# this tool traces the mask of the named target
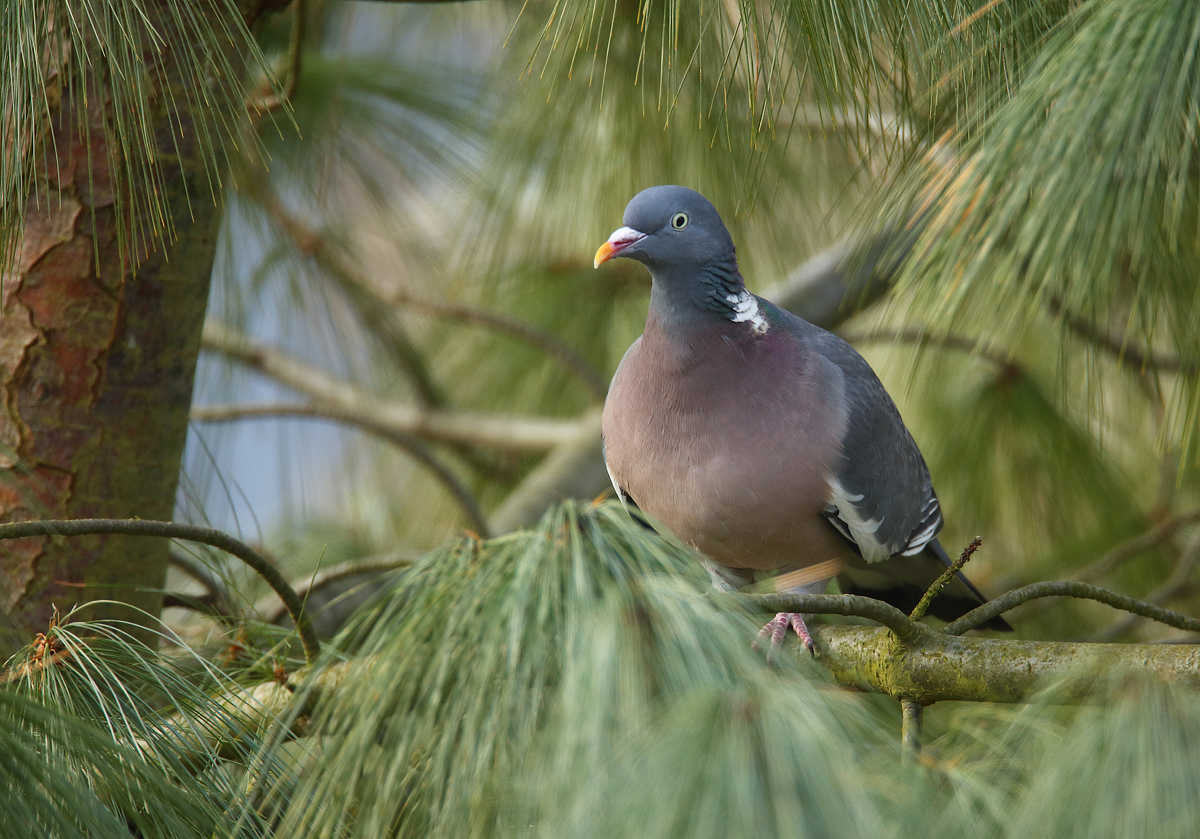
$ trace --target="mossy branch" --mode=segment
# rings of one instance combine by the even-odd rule
[[[914,700],[923,705],[949,700],[1003,703],[1023,702],[1050,680],[1073,676],[1070,698],[1083,699],[1089,692],[1088,678],[1124,671],[1153,675],[1165,681],[1200,689],[1200,646],[1167,644],[1105,644],[964,638],[931,631],[912,642],[902,642],[882,627],[818,626],[813,633],[818,659],[840,684],[858,690],[885,694],[900,700]]]
[[[1151,673],[1168,681],[1200,688],[1200,647],[1193,645],[1121,644],[965,639],[956,636],[1030,600],[1050,596],[1068,596],[1094,600],[1188,631],[1200,631],[1199,620],[1095,586],[1076,582],[1042,582],[1014,590],[978,608],[938,632],[911,619],[888,604],[861,596],[785,594],[755,596],[726,594],[765,612],[784,611],[864,617],[882,624],[883,628],[820,626],[813,635],[819,660],[842,685],[927,705],[940,700],[1003,702],[1022,702],[1044,679],[1124,669]],[[1086,693],[1086,683],[1076,689]]]
[[[311,664],[320,653],[320,643],[299,597],[279,571],[266,558],[249,546],[223,532],[210,528],[169,522],[134,519],[76,519],[29,521],[0,524],[0,540],[39,536],[72,536],[113,534],[183,539],[216,547],[243,561],[262,577],[284,603],[296,626],[304,650],[306,661]]]

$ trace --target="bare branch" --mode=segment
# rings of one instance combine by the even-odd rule
[[[176,607],[192,609],[222,620],[232,619],[234,615],[233,599],[224,583],[210,568],[191,556],[186,555],[176,550],[171,550],[169,554],[169,563],[205,588],[205,594],[198,596],[190,595],[180,592],[165,592],[164,597],[164,607]]]
[[[1193,618],[1097,586],[1075,581],[1046,581],[1032,584],[1006,593],[973,610],[943,628],[945,634],[957,635],[976,627],[987,621],[1028,601],[1046,597],[1065,596],[1092,600],[1163,623],[1170,626],[1192,632],[1200,632],[1200,619]]]
[[[933,630],[912,620],[900,610],[882,601],[858,595],[836,595],[789,593],[758,595],[745,595],[734,593],[722,594],[712,596],[736,598],[751,608],[767,612],[797,612],[807,614],[828,614],[866,618],[875,621],[892,631],[902,642],[917,642],[927,634],[932,634]]]
[[[0,540],[37,536],[71,536],[109,534],[162,537],[172,539],[184,539],[216,547],[243,561],[261,576],[287,606],[301,639],[307,662],[313,664],[320,652],[320,644],[299,598],[275,566],[253,548],[222,532],[211,528],[169,522],[135,519],[75,519],[31,521],[0,524]]]
[[[976,536],[962,553],[929,587],[909,615],[910,619],[916,621],[921,619],[925,614],[931,602],[962,569],[981,545],[981,538]]]
[[[921,734],[924,706],[917,699],[902,699],[900,703],[902,712],[902,759],[909,761],[919,756],[921,751]]]
[[[1145,597],[1145,602],[1155,605],[1160,605],[1177,595],[1191,584],[1192,572],[1200,561],[1200,533],[1197,533],[1182,553],[1176,565],[1168,579]],[[1109,626],[1094,635],[1090,640],[1096,642],[1110,641],[1115,638],[1135,624],[1141,616],[1130,614],[1122,617]]]
[[[1082,582],[1094,581],[1103,578],[1125,562],[1162,543],[1174,536],[1179,529],[1196,522],[1200,522],[1200,507],[1183,512],[1163,521],[1151,529],[1116,546],[1096,561],[1075,575],[1075,579]]]
[[[918,231],[916,227],[908,229],[887,229],[864,241],[840,243],[812,257],[782,280],[764,291],[761,296],[825,329],[833,330],[886,293],[902,262],[913,246]]]
[[[575,350],[556,336],[520,320],[495,313],[464,306],[420,299],[397,291],[387,295],[386,300],[391,304],[419,310],[444,318],[475,323],[526,342],[544,351],[577,376],[581,381],[598,399],[603,400],[607,393],[607,383],[595,368]]]
[[[169,563],[205,588],[208,597],[214,602],[232,603],[232,599],[223,582],[210,568],[192,557],[181,553],[173,549],[169,554]]]
[[[576,439],[582,421],[522,417],[424,409],[405,403],[380,399],[356,386],[339,380],[319,369],[280,350],[257,343],[226,325],[211,320],[205,323],[202,341],[203,348],[234,358],[311,398],[321,409],[357,415],[361,423],[381,430],[449,443],[488,447],[511,452],[547,451]],[[214,411],[198,406],[193,408],[193,418],[204,421],[229,420],[234,409],[245,415],[245,410],[219,406]]]
[[[190,419],[199,422],[222,422],[246,419],[267,419],[287,417],[314,418],[330,420],[361,428],[398,446],[429,470],[454,498],[467,517],[469,526],[486,538],[490,533],[487,521],[475,497],[455,473],[442,463],[424,442],[413,435],[392,427],[383,427],[360,410],[350,410],[323,404],[263,403],[248,404],[193,406]]]
[[[235,617],[230,612],[220,607],[210,593],[199,595],[193,595],[177,591],[163,591],[163,608],[178,608],[187,609],[224,623],[234,623]]]
[[[843,339],[852,344],[875,343],[910,343],[925,346],[932,346],[959,351],[983,359],[1004,370],[1020,372],[1020,367],[1010,358],[995,350],[963,336],[950,334],[938,335],[921,328],[907,328],[909,329],[881,330],[864,333],[839,333]]]

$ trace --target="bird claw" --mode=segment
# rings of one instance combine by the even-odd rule
[[[757,650],[764,637],[769,637],[771,648],[768,652],[768,661],[774,649],[781,647],[789,628],[795,632],[811,655],[816,655],[814,642],[801,614],[782,612],[777,614],[772,620],[762,627],[752,647]]]

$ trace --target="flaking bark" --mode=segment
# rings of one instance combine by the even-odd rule
[[[112,80],[89,74],[86,113],[78,113],[56,89],[46,91],[54,116],[42,150],[35,151],[36,171],[16,264],[4,266],[0,314],[0,519],[172,517],[220,212],[212,196],[194,122],[214,115],[189,112],[187,104],[204,98],[186,96],[174,39],[143,56],[160,86],[152,99],[161,185],[133,183],[121,187],[110,171],[110,162],[121,150],[111,145],[100,108]],[[167,542],[111,535],[68,542],[39,536],[6,543],[0,562],[0,660],[47,625],[55,608],[67,609],[79,602],[112,599],[135,607],[97,606],[95,616],[123,618],[144,625],[160,611],[167,563]],[[171,218],[132,228],[138,189],[165,191]],[[246,15],[255,18],[266,4],[258,3]]]

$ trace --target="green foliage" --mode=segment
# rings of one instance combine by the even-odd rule
[[[52,170],[61,167],[67,172],[85,162],[72,158],[86,150],[46,144],[51,124],[80,132],[86,144],[107,142],[107,166],[114,194],[121,197],[117,219],[122,258],[132,263],[174,237],[160,143],[169,140],[177,156],[190,155],[193,144],[207,169],[213,201],[219,191],[226,147],[237,142],[246,110],[242,79],[247,68],[265,74],[270,86],[272,73],[249,32],[235,0],[172,0],[157,5],[139,0],[48,0],[44,2],[5,2],[0,9],[0,63],[5,101],[0,123],[0,231],[0,265],[8,266],[18,244],[26,206],[38,185],[33,180],[39,158]],[[145,57],[170,50],[181,83],[153,76]],[[92,161],[88,158],[78,177],[90,181]],[[115,80],[105,91],[101,84]]]
[[[131,828],[146,836],[190,837],[256,835],[257,818],[248,818],[234,830],[229,815],[246,799],[245,768],[266,776],[278,771],[274,757],[261,752],[262,739],[272,720],[269,712],[247,716],[235,701],[242,689],[227,674],[192,653],[190,674],[136,640],[119,625],[70,622],[69,614],[62,624],[51,626],[42,638],[10,660],[0,696],[0,789],[6,790],[6,817],[0,836],[128,836]]]
[[[0,834],[9,837],[36,836],[54,839],[73,837],[128,839],[133,829],[143,836],[210,837],[226,822],[222,810],[204,797],[204,790],[180,786],[162,767],[138,754],[134,747],[114,742],[103,729],[86,723],[61,710],[41,705],[8,691],[0,690],[0,786],[5,804],[4,819]]]
[[[1187,446],[1197,421],[1200,310],[1194,279],[1200,266],[1197,239],[1196,125],[1200,96],[1195,45],[1200,37],[1200,8],[1182,0],[1097,1],[1078,5],[1065,24],[1046,37],[1020,85],[1013,87],[1006,101],[984,117],[948,164],[944,156],[918,169],[905,194],[928,218],[902,286],[915,288],[911,309],[939,328],[953,326],[993,339],[1013,333],[1029,319],[1047,311],[1064,313],[1063,325],[1077,318],[1134,346],[1168,348],[1188,374],[1167,387],[1177,413],[1169,436]]]
[[[729,813],[727,825],[789,824],[802,835],[864,830],[869,824],[869,803],[861,790],[840,788],[834,780],[852,774],[840,741],[846,731],[813,667],[772,669],[748,646],[755,627],[745,616],[720,609],[700,594],[702,583],[689,553],[647,533],[613,503],[597,507],[568,503],[549,513],[537,528],[483,543],[462,539],[426,557],[347,633],[358,662],[342,680],[354,690],[340,690],[317,722],[314,760],[281,807],[280,832],[320,835],[489,836],[532,822],[547,829],[592,830],[612,834],[592,817],[606,778],[620,791],[645,782],[647,768],[674,767],[651,792],[657,806],[672,789],[716,792],[723,776],[704,768],[716,753],[752,776],[744,781],[755,794]],[[687,818],[690,799],[674,802],[662,829]],[[687,757],[665,762],[643,748],[654,741]],[[765,814],[754,803],[785,789],[790,797]],[[813,769],[795,775],[802,754],[814,759]],[[611,814],[620,822],[633,816],[633,811]]]
[[[1200,778],[1194,770],[1200,755],[1200,706],[1195,695],[1175,692],[1158,685],[1130,682],[1124,685],[1116,678],[1109,685],[1116,697],[1100,708],[1084,708],[1061,737],[1039,743],[1027,775],[1028,786],[1016,818],[1007,825],[1009,836],[1060,838],[1150,835],[1187,838],[1200,830],[1200,808],[1183,802],[1195,801],[1200,790]],[[1083,761],[1072,757],[1087,755]]]
[[[430,392],[449,407],[572,416],[593,399],[544,354],[500,336],[418,321],[389,295],[397,289],[518,317],[575,345],[595,368],[609,371],[638,327],[645,287],[642,273],[591,274],[587,263],[633,193],[654,182],[688,182],[715,198],[733,228],[748,281],[759,289],[844,228],[864,186],[879,193],[877,218],[912,220],[919,239],[882,325],[948,332],[960,346],[915,378],[916,428],[956,526],[978,525],[1009,575],[1068,574],[1120,537],[1196,501],[1195,475],[1175,466],[1197,419],[1196,122],[1200,10],[1189,0],[980,0],[602,3],[565,1],[527,8],[506,50],[431,62],[441,43],[431,26],[391,57],[346,55],[310,33],[294,66],[294,113],[258,120],[259,143],[244,147],[225,235],[228,266],[291,285],[300,320],[318,310],[338,345],[337,371],[400,393],[419,393],[413,367],[424,366]],[[461,538],[425,557],[358,615],[280,716],[307,736],[287,743],[274,710],[246,702],[248,686],[286,694],[270,672],[284,641],[243,622],[248,649],[187,650],[174,665],[110,627],[56,626],[40,661],[0,686],[0,785],[8,808],[0,835],[178,836],[776,836],[1196,836],[1200,702],[1194,694],[1117,678],[1084,707],[1063,708],[1054,689],[1024,708],[931,708],[922,762],[900,763],[895,708],[833,687],[805,655],[768,665],[749,645],[760,621],[702,594],[707,582],[687,550],[646,531],[614,504],[564,503],[533,529],[488,541]],[[59,90],[77,104],[89,66],[118,81],[106,112],[118,182],[138,187],[120,217],[166,236],[151,141],[159,130],[138,55],[168,37],[186,59],[190,82],[167,93],[222,115],[197,138],[213,167],[244,103],[231,53],[266,72],[231,1],[165,5],[170,25],[159,33],[140,4],[6,4],[0,58],[9,99],[0,164],[4,230],[17,230],[38,146]],[[442,537],[459,520],[386,459],[367,454],[379,484],[350,475],[363,531],[345,538],[309,531],[341,558]],[[493,506],[533,464],[460,449],[441,453]],[[1179,548],[1168,543],[1118,577],[1131,589],[1149,589]],[[1061,610],[1036,626],[1082,635],[1091,619]],[[890,386],[915,363],[903,353],[879,365]],[[1147,360],[1143,371],[1116,368],[1112,342]]]
[[[1032,836],[1192,836],[1198,827],[1200,695],[1118,674],[1096,685],[1085,704],[1062,704],[1071,684],[1051,686],[1027,705],[1010,707],[938,705],[926,711],[927,746],[920,762],[901,762],[895,707],[834,687],[797,643],[771,664],[749,646],[760,620],[703,593],[706,580],[689,551],[646,530],[617,505],[568,502],[549,512],[536,528],[487,541],[459,539],[423,558],[391,589],[362,611],[317,668],[293,675],[298,690],[279,717],[300,724],[301,740],[286,742],[273,716],[245,716],[248,706],[230,703],[243,689],[211,664],[188,678],[112,628],[90,625],[54,629],[39,658],[0,688],[0,780],[11,814],[0,835],[117,836],[128,824],[155,836],[539,836],[578,837],[770,835],[984,839]]]

